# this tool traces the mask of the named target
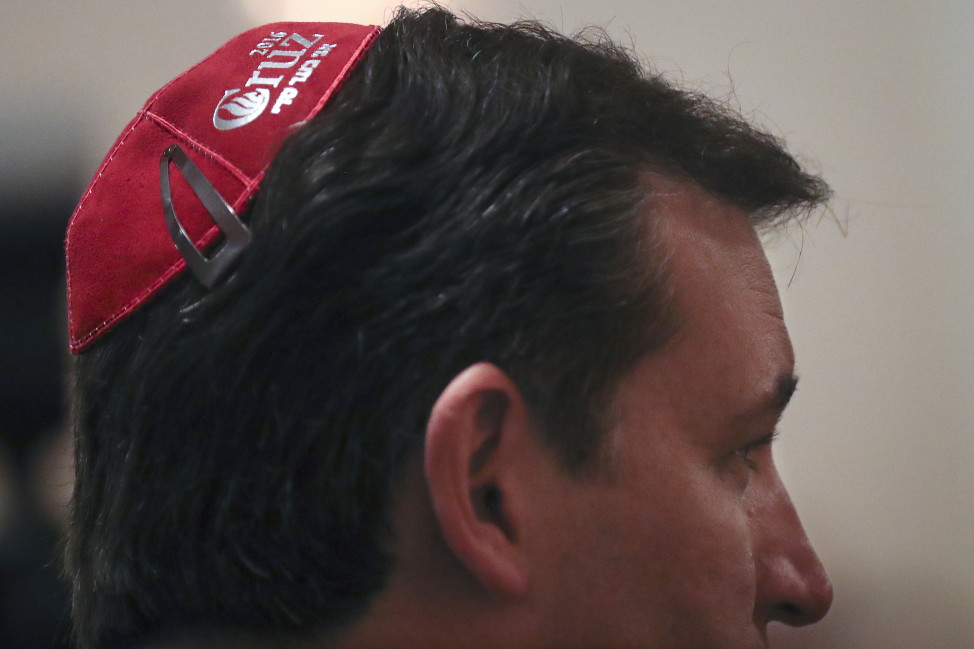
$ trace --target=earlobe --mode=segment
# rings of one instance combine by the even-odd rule
[[[481,363],[469,367],[455,377],[439,396],[430,414],[424,452],[424,470],[433,510],[445,542],[455,556],[480,584],[495,595],[509,598],[522,596],[527,590],[527,566],[518,537],[520,518],[524,515],[516,452],[522,436],[529,433],[530,419],[519,391],[509,377],[493,364]]]

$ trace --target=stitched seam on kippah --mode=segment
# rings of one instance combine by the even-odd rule
[[[73,231],[77,221],[76,216],[80,213],[104,174],[104,170],[124,143],[132,134],[140,123],[145,119],[146,111],[144,107],[132,122],[127,132],[120,138],[115,146],[106,157],[70,219],[65,238],[66,272],[66,292],[68,305],[69,333],[69,343],[73,333],[77,321],[73,310],[69,307],[72,303],[72,281],[71,264],[67,257],[70,250],[70,243]]]
[[[362,41],[357,49],[351,56],[343,68],[335,78],[332,84],[322,96],[303,121],[308,120],[319,112],[327,102],[335,91],[343,84],[351,70],[359,63],[365,52],[382,30],[382,28],[377,26],[373,26],[373,31],[368,34]]]
[[[146,115],[157,124],[174,135],[179,139],[188,144],[207,157],[221,165],[245,186],[251,182],[252,178],[224,157],[191,136],[186,132],[160,116],[150,111],[146,111]]]
[[[71,351],[80,351],[92,339],[105,329],[109,327],[139,306],[177,274],[186,268],[185,260],[181,256],[159,276],[150,286],[101,323],[92,329],[75,343],[71,344]],[[195,244],[200,247],[204,247],[214,239],[220,231],[217,225],[212,225]]]

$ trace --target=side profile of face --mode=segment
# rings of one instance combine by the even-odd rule
[[[604,480],[578,480],[545,471],[536,511],[549,513],[539,527],[550,532],[534,536],[535,577],[546,595],[547,636],[561,647],[652,647],[656,649],[753,649],[766,646],[766,626],[772,620],[801,626],[819,620],[831,606],[831,585],[805,534],[773,462],[770,443],[782,411],[795,388],[793,353],[769,264],[745,213],[689,184],[653,177],[653,209],[661,223],[660,237],[669,255],[671,281],[682,322],[679,332],[664,348],[641,362],[622,382],[615,398],[608,450],[608,474]]]
[[[680,321],[677,332],[661,349],[641,360],[620,381],[609,411],[606,437],[597,468],[582,477],[570,474],[542,437],[518,388],[500,368],[485,362],[468,367],[445,388],[431,411],[422,458],[414,458],[403,473],[395,519],[397,564],[388,584],[343,647],[400,646],[661,649],[759,649],[767,646],[767,625],[774,620],[797,626],[818,621],[831,606],[831,585],[805,534],[772,460],[771,444],[778,421],[795,388],[794,359],[771,269],[747,214],[688,182],[652,176],[652,216],[667,262],[668,279]]]

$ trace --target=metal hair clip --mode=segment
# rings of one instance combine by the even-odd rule
[[[251,240],[251,232],[179,145],[172,145],[163,153],[160,164],[160,178],[162,202],[166,223],[173,242],[188,266],[199,282],[209,289],[228,273],[233,263],[247,247]],[[225,236],[225,243],[207,259],[189,237],[176,216],[173,205],[170,182],[170,163],[175,164],[196,196]]]

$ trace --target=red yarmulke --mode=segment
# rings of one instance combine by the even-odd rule
[[[103,162],[72,217],[66,237],[69,347],[76,354],[144,303],[187,266],[176,246],[165,221],[160,176],[169,176],[164,156],[177,144],[234,213],[240,213],[256,189],[283,139],[322,108],[381,30],[377,27],[337,23],[274,23],[243,33],[156,93],[123,132]],[[199,251],[214,241],[220,232],[194,185],[173,171],[169,200],[181,226]]]

